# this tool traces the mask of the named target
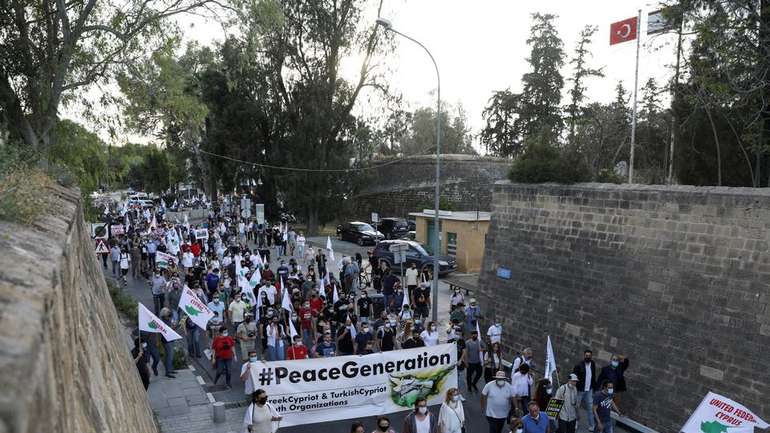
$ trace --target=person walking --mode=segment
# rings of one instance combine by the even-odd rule
[[[148,389],[150,382],[150,374],[148,364],[149,360],[148,355],[145,351],[147,344],[146,342],[142,342],[140,338],[134,338],[134,347],[132,350],[132,356],[136,365],[145,390]]]
[[[220,377],[224,376],[227,388],[229,389],[231,385],[231,379],[232,363],[235,356],[235,343],[232,337],[229,336],[228,328],[222,327],[218,336],[214,338],[212,345],[214,352],[214,362],[216,369],[216,374],[214,384],[216,384]]]
[[[529,365],[524,362],[512,376],[512,384],[516,398],[519,404],[519,407],[522,413],[526,413],[528,411],[528,407],[531,397],[530,392],[533,381],[533,377],[530,371]]]
[[[609,381],[613,384],[614,392],[614,396],[613,400],[617,403],[620,403],[620,394],[627,390],[626,382],[624,377],[624,373],[629,366],[629,359],[623,355],[614,354],[611,358],[610,364],[602,368],[597,378],[597,383],[601,383],[605,381]]]
[[[415,403],[415,409],[405,417],[401,433],[438,433],[437,428],[437,418],[428,410],[427,401],[424,397],[418,397]]]
[[[595,430],[595,423],[593,415],[593,396],[596,389],[596,368],[595,363],[592,358],[592,350],[586,349],[584,352],[584,359],[574,366],[572,373],[576,375],[578,379],[577,386],[579,404],[583,404],[585,412],[589,432]]]
[[[274,433],[277,429],[277,427],[274,428],[274,422],[280,422],[282,418],[275,409],[268,401],[267,393],[262,389],[258,389],[252,395],[252,401],[245,414],[244,419],[245,430],[250,433]]]
[[[113,277],[117,278],[118,274],[119,264],[121,251],[117,243],[116,243],[111,246],[110,251],[110,257],[112,265],[112,271]]]
[[[615,410],[619,416],[623,416],[613,400],[614,392],[614,385],[610,380],[606,380],[601,383],[601,391],[594,394],[593,411],[596,424],[596,431],[600,433],[614,433],[614,426],[611,414],[612,410]]]
[[[390,419],[386,416],[382,415],[377,417],[376,422],[377,428],[371,433],[396,433],[391,427]]]
[[[350,433],[365,433],[365,431],[364,424],[360,421],[354,421],[351,426]]]
[[[579,381],[578,376],[572,372],[567,383],[561,385],[554,396],[555,399],[563,401],[563,406],[558,415],[558,433],[575,433],[576,429],[578,414],[578,410],[580,403],[577,385]]]
[[[439,433],[463,433],[465,429],[465,416],[461,396],[458,388],[452,388],[447,391],[445,399],[441,406],[439,412],[437,428]]]
[[[184,327],[186,335],[187,347],[188,356],[197,358],[201,358],[202,354],[200,340],[200,329],[196,323],[188,317],[185,321],[185,325]]]
[[[165,303],[165,295],[166,291],[167,281],[163,275],[157,270],[155,270],[152,278],[150,281],[151,290],[153,297],[154,307],[154,311],[155,315],[159,315],[161,308],[163,308]]]
[[[478,392],[477,383],[481,377],[483,372],[482,365],[482,359],[483,353],[486,348],[485,343],[479,339],[478,332],[474,329],[471,333],[471,338],[465,341],[465,348],[461,357],[461,363],[466,366],[466,385],[469,392]]]
[[[484,376],[485,382],[490,382],[496,373],[504,369],[502,353],[500,343],[495,342],[491,346],[491,350],[486,355],[484,361]]]
[[[119,256],[119,264],[121,280],[124,287],[127,285],[127,275],[129,271],[131,262],[131,256],[127,248],[123,248]]]
[[[547,415],[541,413],[537,402],[531,401],[528,405],[528,414],[522,418],[523,433],[551,433],[551,426]]]
[[[486,384],[482,390],[480,400],[482,413],[486,416],[489,426],[489,433],[501,433],[506,423],[509,413],[514,406],[515,399],[514,390],[508,382],[504,371],[498,371],[495,375],[495,380]]]

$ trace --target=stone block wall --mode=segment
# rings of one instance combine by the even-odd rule
[[[0,221],[0,370],[0,432],[28,433],[51,432],[71,433],[114,432],[156,433],[157,429],[148,401],[129,351],[127,342],[93,250],[93,244],[84,222],[80,195],[77,191],[58,188],[40,192],[53,196],[52,215],[42,218],[31,228]]]
[[[349,212],[349,218],[369,221],[372,212],[377,212],[382,217],[406,217],[409,212],[421,211],[425,208],[433,208],[435,183],[435,156],[431,155],[409,157],[394,163],[378,162],[382,166],[365,174],[365,186],[357,196],[353,197]],[[489,211],[490,207],[492,185],[497,181],[506,178],[512,162],[502,158],[483,157],[471,155],[441,155],[441,197],[454,211],[471,210]]]
[[[488,322],[499,317],[503,325],[504,343],[509,354],[532,346],[542,371],[547,334],[552,338],[563,381],[582,356],[584,348],[592,348],[599,367],[606,365],[612,353],[623,353],[631,359],[626,381],[630,390],[621,398],[621,409],[632,418],[661,432],[677,432],[709,389],[746,404],[765,419],[770,419],[770,360],[770,189],[584,184],[570,186],[512,184],[506,181],[496,183],[493,193],[493,213],[484,256],[478,298]],[[502,279],[495,274],[500,267],[512,270],[512,279]]]

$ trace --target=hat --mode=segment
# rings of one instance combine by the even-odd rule
[[[495,379],[507,379],[506,374],[504,371],[498,371],[495,375]]]
[[[569,380],[572,381],[579,381],[579,380],[576,374],[573,373],[569,375]]]
[[[470,301],[470,303],[476,303],[476,299],[475,298],[471,298]]]

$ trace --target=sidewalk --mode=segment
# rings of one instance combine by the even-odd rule
[[[187,369],[176,372],[177,377],[173,379],[168,379],[162,376],[154,377],[148,391],[148,396],[152,408],[157,417],[162,433],[240,433],[243,427],[242,423],[244,408],[226,409],[225,423],[215,424],[213,420],[213,407],[198,378],[195,371]]]

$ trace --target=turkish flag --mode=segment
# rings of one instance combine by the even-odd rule
[[[625,20],[613,23],[610,26],[610,46],[615,44],[633,40],[637,38],[638,17],[633,17]]]

